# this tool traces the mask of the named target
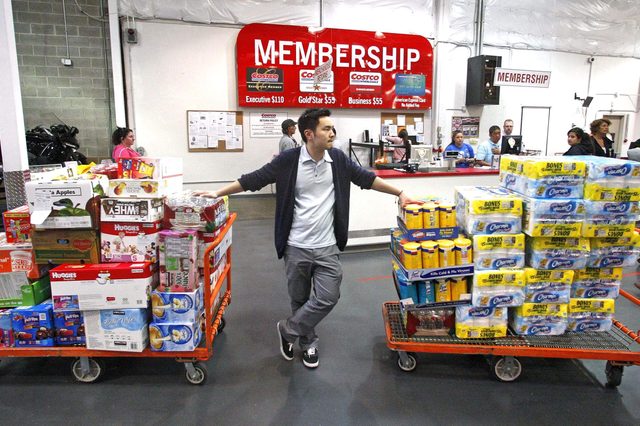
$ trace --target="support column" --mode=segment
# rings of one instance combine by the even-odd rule
[[[0,141],[3,163],[5,192],[7,199],[7,207],[11,209],[26,204],[25,182],[29,180],[29,169],[26,145],[24,122],[15,39],[11,1],[1,1],[0,6],[0,57],[4,59],[0,63],[0,93]]]

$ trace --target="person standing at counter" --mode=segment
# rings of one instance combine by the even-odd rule
[[[198,191],[197,195],[215,197],[247,191],[256,191],[272,183],[276,184],[275,242],[278,258],[283,258],[292,313],[288,318],[277,322],[279,348],[283,357],[289,361],[294,358],[293,346],[297,339],[303,352],[303,364],[309,368],[316,368],[319,364],[317,326],[335,306],[339,299],[342,274],[339,254],[346,246],[348,234],[350,188],[352,182],[364,189],[370,189],[397,196],[401,205],[416,203],[401,190],[381,179],[372,172],[357,165],[341,151],[332,147],[335,136],[330,110],[326,109],[308,109],[299,117],[298,124],[303,142],[302,147],[286,150],[260,169],[242,176],[236,181],[214,192]]]
[[[286,150],[294,148],[300,146],[294,138],[293,136],[296,130],[296,122],[291,119],[286,119],[281,123],[283,136],[281,138],[279,142],[279,152],[281,153]]]
[[[385,139],[393,144],[400,145],[400,144],[404,145],[404,148],[395,147],[393,153],[393,162],[399,162],[403,161],[407,162],[408,153],[407,152],[411,144],[407,130],[403,129],[398,132],[398,137],[391,136],[387,136]]]
[[[474,162],[474,152],[472,147],[464,142],[464,136],[462,131],[454,131],[452,134],[452,142],[445,148],[445,152],[458,152],[458,158],[456,161],[456,167],[461,168],[465,168],[472,167]]]
[[[581,128],[575,127],[568,131],[567,136],[567,141],[570,146],[569,150],[564,153],[563,156],[584,155],[594,155],[594,147],[589,135],[584,132]]]
[[[141,156],[132,147],[135,142],[135,137],[133,131],[128,128],[122,128],[118,127],[112,134],[112,144],[115,145],[112,154],[113,160],[117,163],[120,158],[136,158]]]
[[[611,121],[607,119],[596,119],[590,123],[591,139],[594,146],[594,155],[604,157],[609,157],[613,156],[613,141],[608,138],[607,134],[609,130],[608,128],[611,123]]]
[[[479,145],[476,157],[476,164],[483,166],[492,166],[493,156],[495,155],[499,155],[501,151],[501,131],[499,126],[494,125],[490,127],[489,131],[490,139],[484,142]]]

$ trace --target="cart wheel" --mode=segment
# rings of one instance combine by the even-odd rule
[[[98,358],[86,358],[87,360],[86,370],[83,371],[82,359],[78,358],[73,361],[71,367],[71,372],[77,382],[84,383],[93,383],[99,381],[105,370],[105,366],[104,361]]]
[[[415,370],[417,366],[417,361],[414,355],[409,353],[403,353],[405,354],[398,353],[398,367],[403,371],[407,372],[411,372]],[[407,358],[404,361],[403,358]]]
[[[193,363],[192,365],[188,365],[189,363],[185,364],[186,370],[186,378],[189,383],[195,385],[201,385],[205,383],[208,375],[208,371],[207,370],[206,365],[199,363]]]
[[[221,317],[217,329],[217,333],[221,333],[224,329],[226,324],[224,317]]]
[[[613,388],[618,387],[621,383],[624,368],[625,367],[611,364],[611,362],[607,361],[605,369],[606,376],[607,382],[607,387]]]
[[[494,378],[502,382],[512,382],[518,379],[522,372],[522,367],[520,361],[514,357],[507,356],[505,357],[497,357],[493,358],[491,366],[491,373]]]

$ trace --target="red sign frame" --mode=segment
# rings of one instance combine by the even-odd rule
[[[425,36],[325,28],[316,31],[308,27],[257,23],[245,26],[238,35],[236,45],[238,97],[239,105],[243,107],[315,107],[420,110],[432,108],[433,61],[433,48]]]

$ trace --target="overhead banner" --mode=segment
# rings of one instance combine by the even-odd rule
[[[514,86],[529,87],[548,88],[549,86],[551,72],[545,71],[539,71],[521,70],[501,68],[496,68],[494,78],[494,86]]]
[[[324,28],[316,31],[308,27],[267,24],[249,24],[239,32],[236,44],[238,90],[239,105],[245,107],[304,107],[392,109],[418,110],[432,108],[432,85],[433,53],[431,44],[423,36]]]

